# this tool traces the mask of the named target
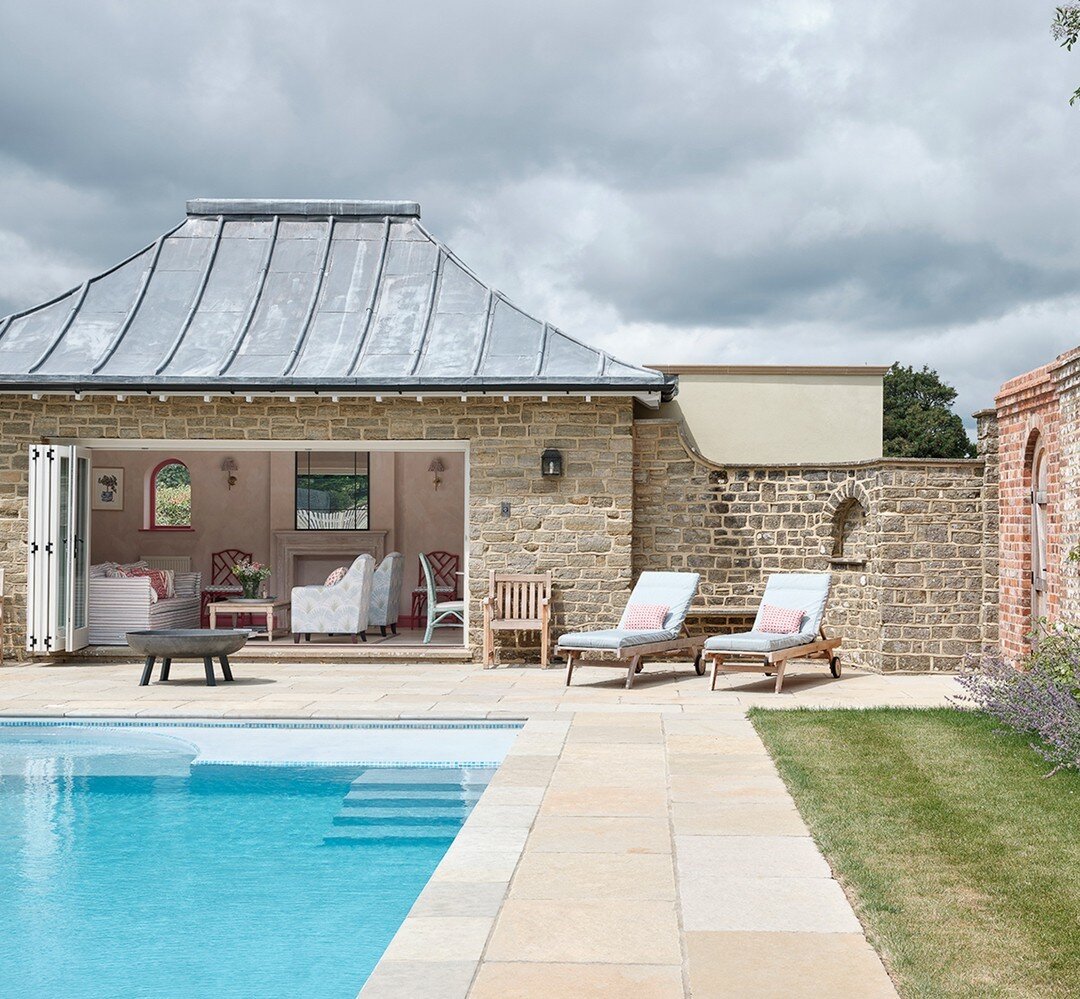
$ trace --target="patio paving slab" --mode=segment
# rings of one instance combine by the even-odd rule
[[[712,877],[700,873],[685,879],[680,872],[680,891],[684,929],[695,930],[831,933],[861,933],[862,929],[838,883],[829,878],[803,877],[734,877],[727,875]]]
[[[671,854],[671,841],[667,819],[643,817],[603,816],[553,816],[541,812],[534,826],[528,844],[531,851],[543,853],[600,854],[641,854],[646,853]]]
[[[526,899],[597,900],[606,898],[674,901],[676,897],[674,871],[670,854],[547,854],[528,852],[522,858],[511,886],[511,896]]]
[[[409,916],[403,921],[401,931],[393,938],[384,955],[390,960],[413,960],[451,962],[480,960],[494,921],[492,917],[450,916]]]
[[[361,999],[400,999],[407,996],[437,996],[441,999],[463,999],[467,996],[478,966],[477,961],[444,961],[392,960],[383,958],[359,994]]]
[[[664,817],[668,811],[668,794],[664,787],[645,788],[637,787],[569,787],[550,787],[543,801],[542,812],[547,815],[604,816],[627,816]]]
[[[729,801],[673,801],[672,806],[672,824],[676,835],[716,836],[759,835],[806,837],[809,833],[796,807],[779,799],[776,803],[769,801],[745,801],[733,803]]]
[[[830,878],[832,872],[811,837],[789,837],[770,835],[676,835],[675,840],[678,866],[681,877],[693,880],[713,880],[720,884],[730,877],[792,878]]]
[[[896,991],[876,954],[861,934],[714,932],[691,931],[686,934],[687,941],[690,985],[694,999],[856,999],[897,999]]]
[[[468,999],[551,999],[554,995],[575,999],[682,999],[684,993],[681,969],[676,966],[601,965],[507,962],[484,962]]]
[[[677,914],[674,902],[608,899],[587,901],[577,900],[534,900],[517,898],[512,895],[505,902],[484,956],[486,961],[532,961],[586,963],[657,964],[682,965],[682,954]]]

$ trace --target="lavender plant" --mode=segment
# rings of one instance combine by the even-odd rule
[[[1035,737],[1031,747],[1052,766],[1047,777],[1062,769],[1080,769],[1080,628],[1068,625],[1050,626],[1041,621],[1033,640],[1033,651],[1019,668],[998,656],[986,655],[961,671],[958,681],[964,692],[961,702],[986,712],[1014,731]]]

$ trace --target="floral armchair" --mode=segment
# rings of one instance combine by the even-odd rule
[[[399,552],[391,552],[384,558],[375,571],[368,621],[369,627],[379,626],[384,637],[388,626],[396,636],[404,569],[404,556]]]
[[[312,634],[351,634],[355,643],[358,637],[366,642],[374,569],[374,558],[365,554],[358,557],[341,580],[331,586],[313,585],[293,587],[291,595],[291,625],[295,643],[303,634],[309,642]]]

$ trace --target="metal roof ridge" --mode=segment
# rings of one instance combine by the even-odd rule
[[[332,215],[341,218],[357,217],[362,218],[393,216],[420,218],[420,206],[418,202],[401,200],[317,199],[263,199],[251,198],[231,199],[197,198],[186,201],[186,212],[188,216],[310,216],[323,217]]]

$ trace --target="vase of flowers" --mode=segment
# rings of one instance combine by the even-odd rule
[[[264,581],[272,574],[269,566],[249,559],[244,559],[232,566],[232,572],[240,584],[244,599],[257,599],[260,595],[260,590]]]

